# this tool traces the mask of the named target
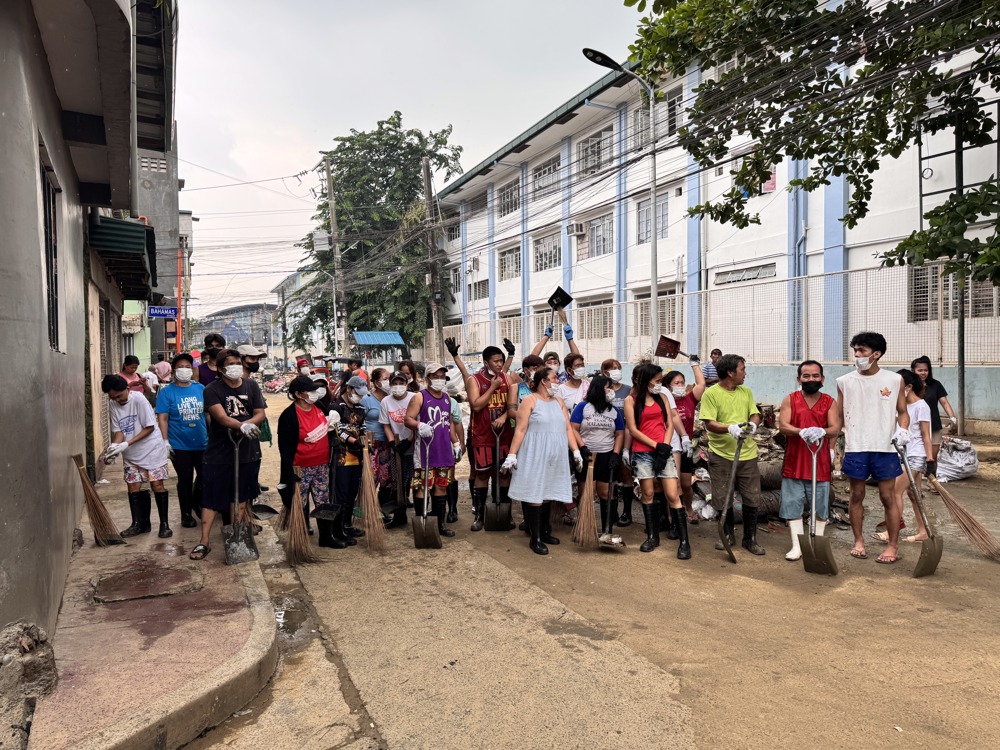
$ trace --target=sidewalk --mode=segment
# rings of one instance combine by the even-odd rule
[[[169,482],[173,538],[158,539],[155,504],[152,533],[129,539],[129,544],[102,548],[95,546],[86,512],[80,520],[85,546],[73,555],[53,642],[59,676],[56,690],[38,702],[28,746],[40,750],[116,748],[177,748],[245,706],[269,680],[275,669],[277,654],[274,613],[259,565],[255,563],[226,567],[217,525],[213,532],[213,552],[202,562],[188,560],[188,551],[198,542],[199,528],[181,529],[173,482]],[[130,523],[126,493],[119,466],[110,466],[104,476],[111,482],[97,487],[119,529]]]

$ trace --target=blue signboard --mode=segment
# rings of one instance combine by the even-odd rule
[[[151,318],[176,318],[178,315],[178,308],[174,307],[150,306],[148,309],[148,316]]]

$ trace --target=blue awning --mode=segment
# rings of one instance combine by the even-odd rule
[[[360,346],[406,346],[400,335],[397,331],[357,331],[352,334],[356,342]]]

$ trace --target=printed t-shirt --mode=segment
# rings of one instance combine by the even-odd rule
[[[695,414],[699,403],[689,391],[682,398],[677,398],[670,394],[674,399],[675,407],[689,437],[693,432]]]
[[[379,421],[383,426],[388,425],[392,431],[397,441],[413,440],[413,431],[406,427],[404,422],[408,405],[414,395],[412,391],[407,391],[402,398],[398,399],[391,395],[387,395],[380,403],[380,410]]]
[[[191,382],[185,386],[174,384],[167,385],[159,393],[156,404],[156,414],[168,414],[168,438],[172,447],[176,450],[187,451],[200,451],[206,448],[208,441],[208,435],[204,404],[204,394],[205,386],[196,382]]]
[[[857,371],[846,374],[837,379],[837,386],[843,397],[845,440],[845,452],[871,452],[896,453],[891,441],[897,428],[897,417],[896,404],[902,384],[901,376],[893,372],[881,369],[873,375],[863,375]]]
[[[571,423],[580,424],[580,433],[587,447],[594,453],[603,453],[613,450],[616,431],[624,430],[624,421],[620,412],[613,407],[609,410],[604,412],[598,412],[593,405],[588,402],[580,402],[574,409],[570,419]]]
[[[568,380],[564,383],[560,384],[557,392],[557,396],[562,399],[568,411],[572,412],[578,404],[584,401],[590,384],[589,379],[583,379],[578,387],[573,387]]]
[[[907,457],[928,458],[920,428],[920,422],[932,423],[932,411],[926,402],[922,399],[907,405],[910,422],[909,427],[909,440],[906,450]]]
[[[123,454],[125,463],[144,469],[156,469],[168,463],[169,455],[162,439],[153,410],[147,399],[141,393],[129,392],[127,403],[123,406],[114,401],[109,402],[112,433],[121,432],[126,441],[131,440],[144,429],[148,427],[154,428],[151,434],[129,446]]]
[[[370,391],[366,396],[362,398],[361,405],[365,410],[365,426],[366,432],[372,435],[373,440],[383,442],[386,440],[384,428],[379,420],[381,409],[381,403]]]
[[[329,462],[330,456],[329,438],[326,434],[319,440],[313,443],[306,443],[305,439],[307,435],[320,426],[327,423],[326,415],[316,405],[311,405],[310,411],[305,411],[297,407],[296,414],[299,426],[298,445],[293,462],[293,466],[306,467],[320,466]]]
[[[220,378],[206,387],[204,393],[205,409],[207,413],[212,405],[220,405],[227,416],[240,422],[245,422],[252,418],[255,409],[266,409],[266,404],[258,386],[253,380],[243,379],[239,387],[233,388]],[[209,435],[208,444],[203,461],[207,464],[232,465],[234,445],[229,435],[232,431],[212,419],[209,424]],[[240,433],[239,456],[240,463],[249,463],[261,460],[260,439],[252,439]],[[239,439],[239,435],[233,434],[233,439]]]
[[[742,385],[736,386],[731,392],[716,383],[705,390],[700,406],[700,415],[703,422],[714,421],[728,425],[733,424],[742,424],[748,421],[749,417],[759,413],[752,392],[748,387]],[[730,461],[734,460],[737,441],[727,432],[720,434],[708,432],[710,451]],[[740,458],[741,461],[754,458],[758,455],[756,442],[749,438],[743,441]]]

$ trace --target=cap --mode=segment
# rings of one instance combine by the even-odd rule
[[[408,380],[408,376],[401,371],[394,371],[391,375],[390,380],[390,384],[396,380],[402,380],[405,384]]]
[[[437,362],[431,362],[425,366],[425,375],[429,380],[431,376],[441,370],[445,370],[447,375],[447,368],[443,365]]]
[[[293,394],[300,392],[309,392],[317,390],[325,386],[324,384],[307,376],[300,375],[293,379],[288,386],[288,393]]]
[[[307,366],[311,367],[311,363],[307,358],[301,357],[296,360],[296,367]]]
[[[328,382],[327,376],[323,373],[314,373],[307,376],[298,376],[301,377],[305,377],[322,384],[325,386]]]
[[[356,391],[360,391],[367,392],[368,388],[367,383],[364,379],[359,376],[352,376],[347,382],[347,386]]]
[[[245,344],[237,347],[236,351],[242,356],[262,356],[264,352],[249,344]]]

